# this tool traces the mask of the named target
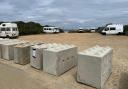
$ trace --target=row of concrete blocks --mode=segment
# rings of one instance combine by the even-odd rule
[[[31,54],[32,59],[31,57],[31,62],[30,64],[37,68],[38,68],[37,64],[38,65],[37,61],[33,61],[37,58],[38,59],[38,57],[37,57],[38,55],[36,56],[35,52],[37,49],[37,53],[39,49],[37,48],[42,48],[43,52],[42,50],[43,58],[42,57],[43,61],[43,70],[48,73],[55,75],[60,75],[67,71],[76,65],[77,55],[77,47],[72,45],[65,45],[59,44],[53,43],[55,44],[44,44],[39,47],[36,45],[37,46],[32,46],[31,50],[32,54],[31,52],[32,56]]]
[[[112,71],[112,56],[113,52],[111,48],[109,47],[104,47],[96,46],[94,47],[81,52],[77,53],[77,47],[73,45],[65,45],[53,43],[54,44],[46,44],[35,42],[32,43],[24,41],[15,40],[11,41],[13,40],[7,42],[5,41],[0,41],[1,42],[0,45],[2,48],[2,56],[5,59],[11,60],[9,59],[14,59],[14,62],[20,64],[26,64],[30,63],[31,66],[38,69],[42,69],[46,72],[55,75],[60,75],[77,65],[77,81],[82,83],[90,85],[99,89],[102,89],[105,83],[109,77]],[[5,43],[5,47],[4,45]]]
[[[14,60],[15,63],[24,65],[30,63],[31,65],[32,66],[38,69],[42,69],[46,72],[56,75],[60,75],[67,71],[76,65],[76,60],[78,59],[77,52],[77,47],[73,45],[65,45],[53,43],[54,44],[45,44],[38,42],[31,42],[16,40],[11,40],[5,39],[7,40],[1,40],[0,46],[1,50],[1,58],[8,60]]]

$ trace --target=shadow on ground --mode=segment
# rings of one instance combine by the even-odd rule
[[[123,72],[122,74],[121,72],[121,76],[119,82],[119,89],[128,89],[128,73]]]

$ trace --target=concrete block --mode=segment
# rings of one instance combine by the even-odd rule
[[[30,51],[30,65],[35,68],[38,69],[43,69],[43,50],[47,48],[47,44],[42,44],[40,45],[41,44],[37,45],[31,46]]]
[[[12,42],[19,41],[15,39],[3,39],[1,40],[0,41],[0,58],[4,58],[2,56],[2,44],[7,44]]]
[[[9,39],[4,39],[0,38],[0,58],[2,58],[2,51],[1,44],[9,41]]]
[[[30,52],[30,46],[32,46],[28,43],[23,43],[25,44],[21,44],[14,46],[14,61],[15,63],[24,65],[29,63],[30,61],[30,56],[29,58]]]
[[[18,44],[25,43],[26,41],[12,40],[11,41],[3,43],[2,45],[1,43],[2,53],[2,58],[7,60],[11,60],[14,59],[14,50],[13,46],[17,45]]]
[[[36,42],[32,43],[34,42],[28,42],[26,43],[19,44],[15,46],[14,47],[14,62],[18,64],[24,65],[30,63],[30,46],[32,45],[39,44],[41,43]]]
[[[99,89],[103,89],[103,87],[105,83],[109,77],[112,71],[112,58],[113,52],[112,48],[108,47],[104,47],[96,46],[95,47],[88,49],[82,52],[79,52],[78,57],[78,61],[77,76],[77,81],[91,86],[95,87]]]
[[[35,42],[30,42],[31,46],[44,44],[45,43],[41,42],[33,41]]]
[[[53,43],[55,44],[48,44],[48,48],[43,51],[43,70],[48,73],[51,74],[56,75],[60,75],[67,71],[76,65],[77,55],[77,47],[72,45],[65,45],[59,44]]]

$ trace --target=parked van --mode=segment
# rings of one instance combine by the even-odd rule
[[[43,30],[44,33],[59,33],[61,31],[59,29],[61,28],[55,27],[44,27]]]
[[[108,25],[103,29],[101,33],[104,34],[123,34],[124,33],[123,24],[111,24],[113,25]]]
[[[18,24],[12,23],[2,23],[0,26],[0,37],[6,37],[11,38],[20,36],[19,35],[19,31],[17,25]]]

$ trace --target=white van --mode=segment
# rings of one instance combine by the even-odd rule
[[[0,37],[6,37],[11,38],[20,36],[19,35],[19,31],[17,25],[18,24],[12,23],[2,23],[0,26]]]
[[[44,27],[43,30],[44,33],[59,33],[60,31],[58,27]]]
[[[113,25],[109,25],[104,28],[101,33],[104,34],[120,34],[124,33],[123,24],[111,24]]]

